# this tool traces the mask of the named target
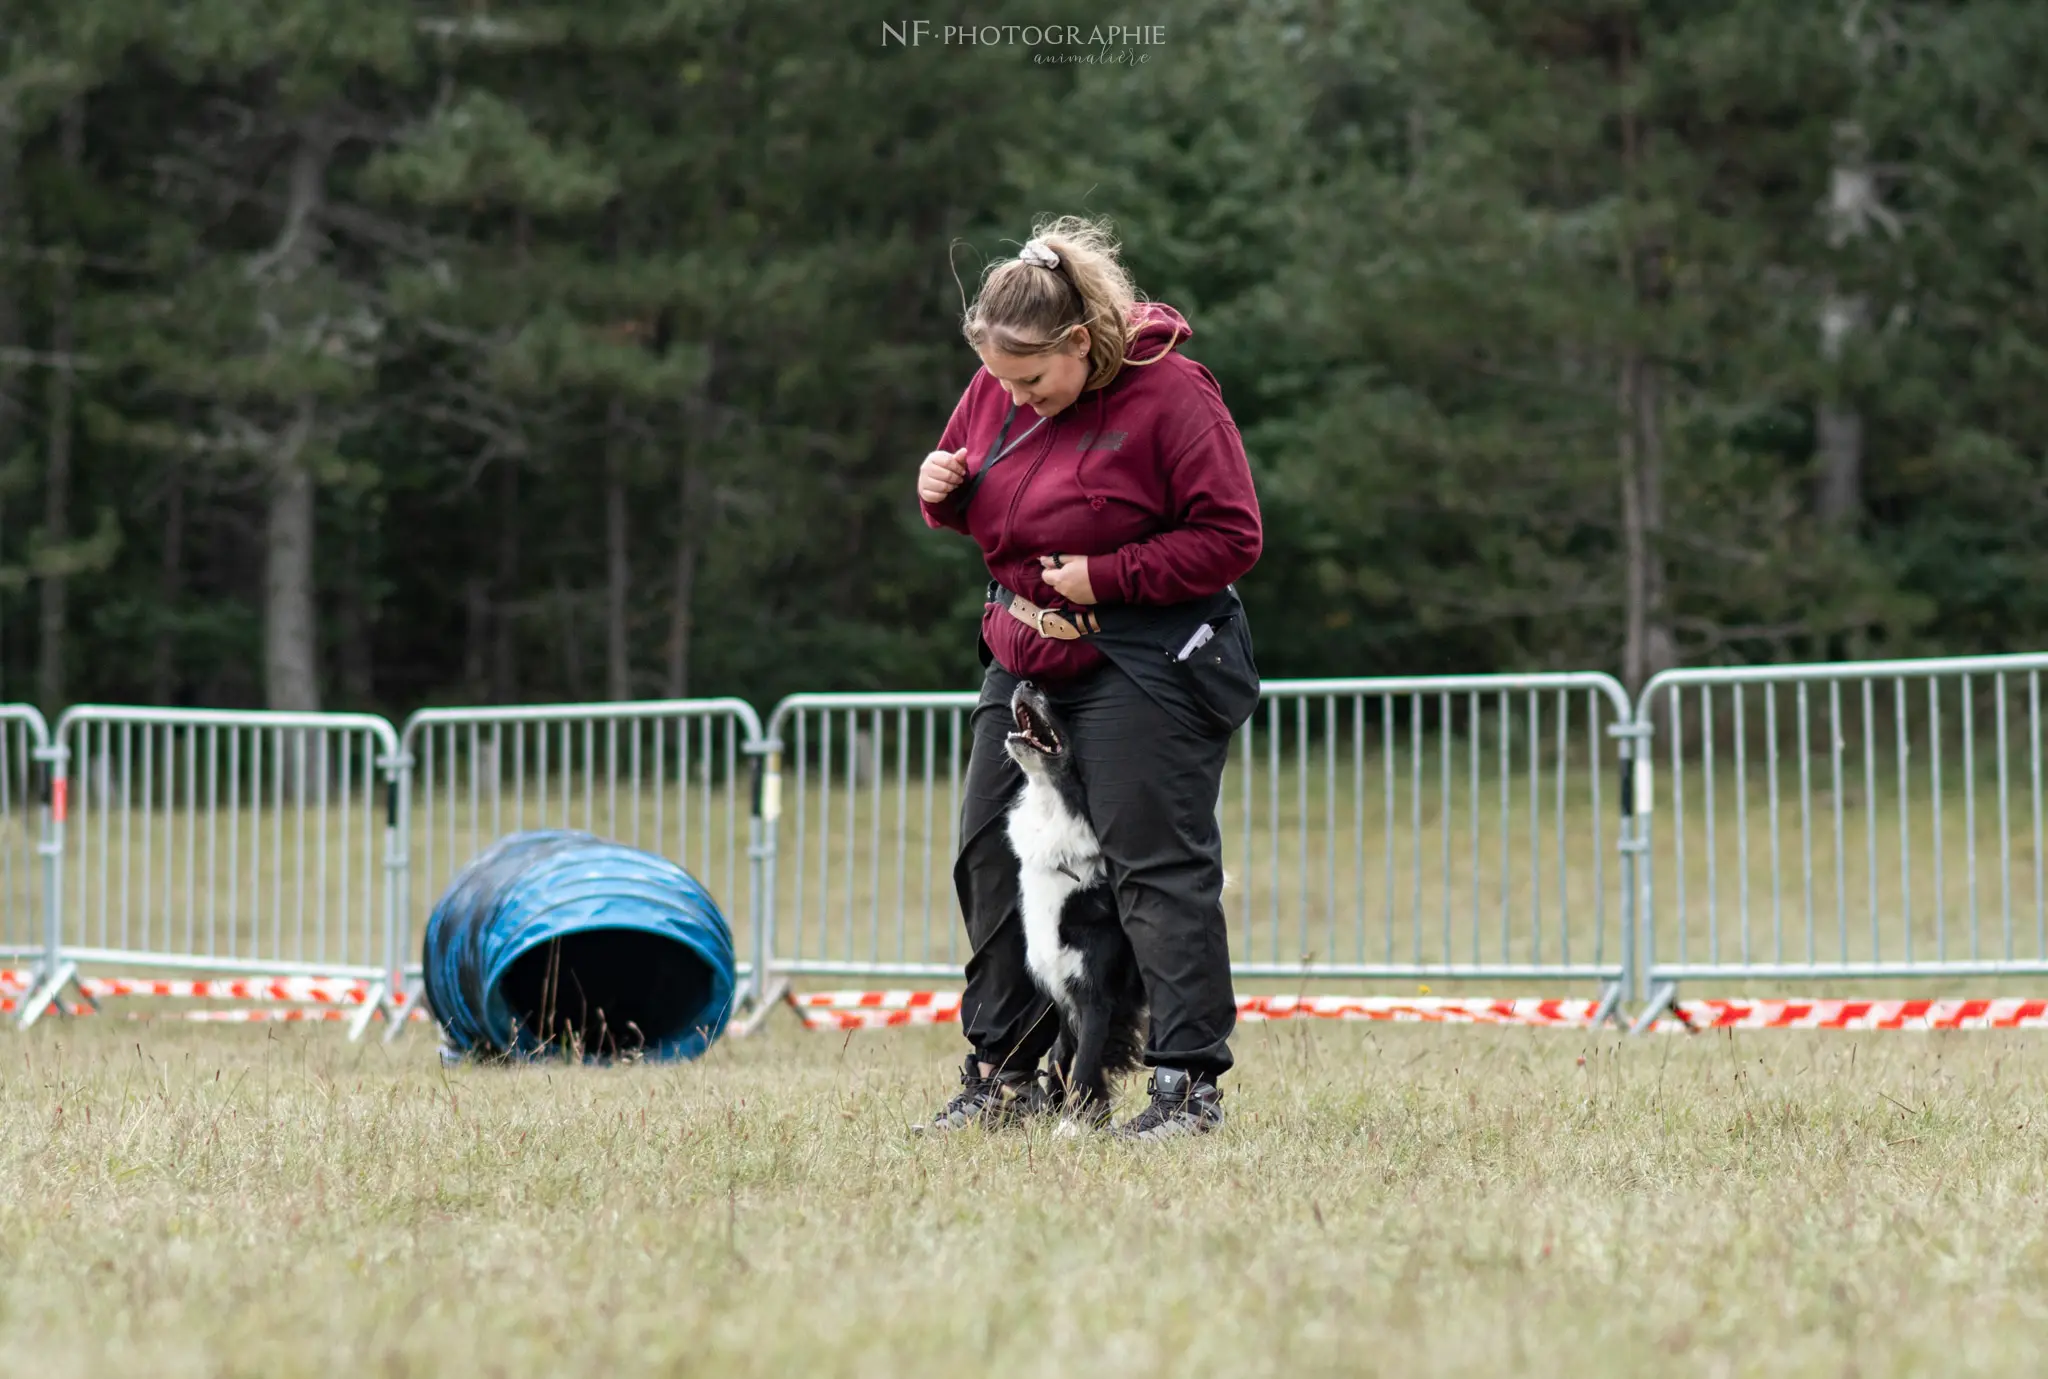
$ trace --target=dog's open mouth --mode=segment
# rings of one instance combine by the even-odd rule
[[[1046,756],[1059,756],[1064,748],[1057,734],[1047,722],[1033,713],[1028,705],[1019,704],[1014,707],[1017,729],[1008,736],[1012,743],[1020,742]]]

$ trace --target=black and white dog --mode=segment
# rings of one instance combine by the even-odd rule
[[[1111,1079],[1140,1065],[1146,1017],[1143,985],[1132,948],[1122,928],[1063,726],[1045,695],[1029,682],[1020,682],[1010,701],[1017,728],[1007,737],[1006,750],[1024,771],[1025,784],[1005,820],[1009,841],[1020,862],[1021,909],[1030,972],[1055,1005],[1059,1023],[1050,1079],[1052,1098],[1071,1119],[1098,1126],[1110,1116]]]

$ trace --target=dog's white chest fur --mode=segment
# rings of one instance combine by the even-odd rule
[[[1098,883],[1104,875],[1099,844],[1087,820],[1070,810],[1054,788],[1034,774],[1027,773],[1024,789],[1007,817],[1007,835],[1020,863],[1021,912],[1026,937],[1028,966],[1044,990],[1062,999],[1081,967],[1081,953],[1060,944],[1060,917],[1071,895]]]

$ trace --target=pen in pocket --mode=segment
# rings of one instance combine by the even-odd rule
[[[1211,623],[1203,623],[1191,636],[1181,649],[1176,657],[1177,661],[1186,661],[1193,653],[1213,638],[1214,628]]]

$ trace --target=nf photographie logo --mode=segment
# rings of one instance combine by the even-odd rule
[[[883,21],[882,46],[922,46],[929,43],[945,46],[995,47],[999,46],[1105,48],[1160,46],[1166,41],[1166,25],[1108,26],[992,24],[938,24],[921,18],[894,22]]]
[[[1020,48],[1032,50],[1032,62],[1042,65],[1091,65],[1142,66],[1150,60],[1150,50],[1166,43],[1166,25],[1119,25],[941,24],[919,18],[882,23],[883,47]]]

